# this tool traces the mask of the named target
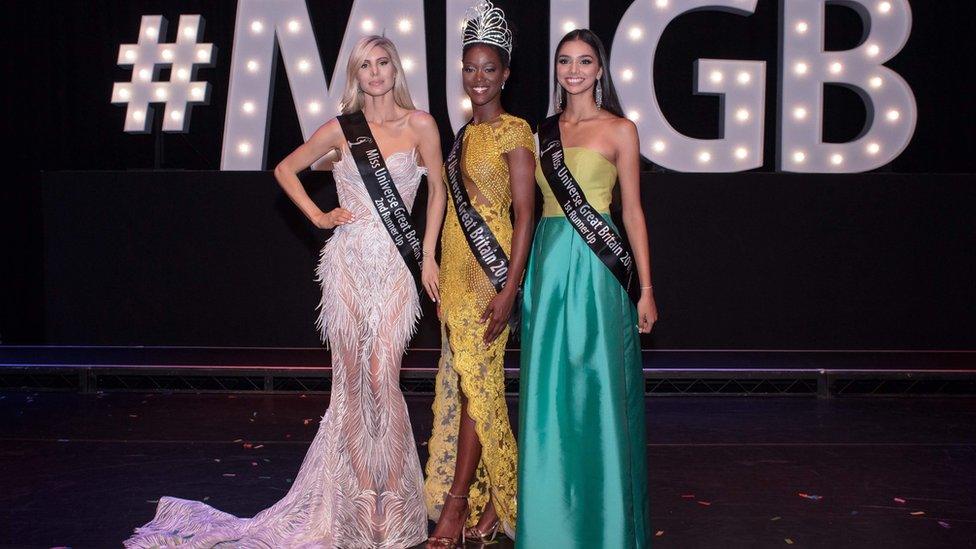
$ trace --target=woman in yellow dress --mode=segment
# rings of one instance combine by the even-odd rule
[[[502,11],[484,1],[470,14],[464,29],[462,84],[472,103],[472,120],[462,129],[446,164],[449,189],[450,201],[441,242],[440,311],[445,341],[438,373],[434,409],[434,424],[429,446],[430,457],[426,469],[425,497],[430,517],[438,521],[427,547],[455,547],[462,538],[485,540],[494,536],[500,528],[512,537],[516,521],[517,451],[505,401],[503,358],[509,332],[508,325],[530,248],[534,208],[534,138],[527,122],[504,112],[499,97],[509,73],[511,38]]]

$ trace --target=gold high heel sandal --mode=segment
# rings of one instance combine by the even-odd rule
[[[497,543],[496,538],[498,532],[500,521],[496,519],[487,532],[480,531],[477,526],[475,526],[465,529],[464,534],[465,538],[478,543],[483,546]]]
[[[466,504],[466,509],[461,523],[462,527],[459,534],[460,542],[457,538],[437,536],[439,537],[429,537],[426,543],[427,548],[439,548],[453,549],[457,547],[464,547],[466,540],[465,526],[472,510]],[[468,495],[461,496],[455,495],[448,491],[445,495],[450,498],[461,499],[467,501]]]

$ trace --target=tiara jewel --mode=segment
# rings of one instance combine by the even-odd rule
[[[504,12],[499,8],[493,5],[490,0],[483,0],[476,5],[466,10],[462,43],[463,47],[475,43],[482,43],[497,46],[503,49],[511,55],[513,44],[513,36],[511,31],[508,27]]]

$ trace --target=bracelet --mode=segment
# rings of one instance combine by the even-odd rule
[[[640,289],[643,290],[649,290],[653,288],[652,284],[647,286],[641,286]]]

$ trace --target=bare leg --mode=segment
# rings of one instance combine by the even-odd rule
[[[450,491],[457,496],[467,496],[471,485],[474,480],[478,465],[481,457],[482,447],[476,432],[475,422],[468,414],[467,409],[468,401],[462,390],[460,397],[461,401],[461,415],[458,439],[457,461],[455,469],[455,474]],[[465,499],[446,497],[440,518],[431,537],[445,537],[455,539],[459,538],[468,514],[468,506]]]

